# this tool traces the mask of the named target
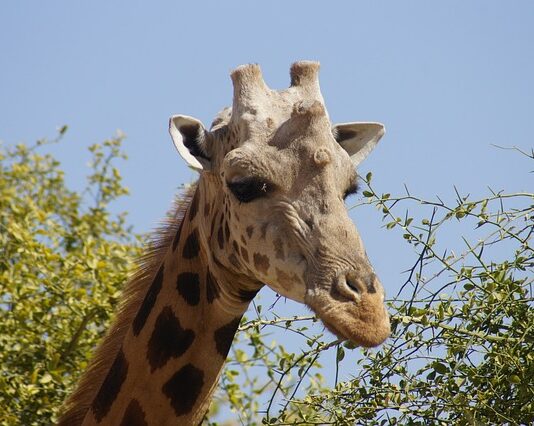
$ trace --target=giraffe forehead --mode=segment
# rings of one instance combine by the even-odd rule
[[[279,91],[266,88],[249,94],[244,104],[234,98],[234,105],[224,109],[215,117],[211,129],[218,139],[223,141],[221,148],[234,145],[238,146],[249,140],[268,142],[282,128],[286,134],[289,130],[295,134],[302,134],[310,125],[310,121],[313,117],[322,118],[327,125],[323,129],[329,131],[330,123],[327,110],[318,86],[313,90],[304,90],[298,87],[292,87]]]
[[[266,180],[287,192],[297,187],[299,193],[304,186],[310,188],[315,187],[325,194],[330,192],[338,194],[340,186],[343,192],[356,178],[356,172],[347,154],[333,142],[309,139],[297,141],[283,148],[249,141],[243,146],[228,153],[222,167],[221,176],[228,182],[250,176]]]

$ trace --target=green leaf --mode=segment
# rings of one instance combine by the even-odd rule
[[[52,381],[52,377],[49,373],[45,373],[39,380],[39,383],[44,384],[46,384]]]
[[[343,348],[340,344],[337,348],[336,361],[339,362],[343,360],[345,356],[345,353]]]
[[[445,374],[449,371],[448,367],[444,364],[439,362],[434,362],[433,366],[435,371],[440,374]]]
[[[519,376],[513,374],[508,377],[508,381],[513,384],[520,384],[521,382],[521,380]]]

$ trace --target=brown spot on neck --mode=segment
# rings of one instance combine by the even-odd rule
[[[239,247],[236,241],[234,239],[232,242],[232,246],[233,250],[237,253],[239,253]]]
[[[217,235],[217,239],[219,248],[222,250],[224,249],[224,242],[225,244],[223,229],[222,227],[219,227]]]
[[[225,221],[224,224],[225,235],[226,241],[229,241],[230,239],[230,231],[229,226],[227,221]]]
[[[247,250],[242,245],[241,250],[241,256],[243,260],[247,263],[249,263],[249,255]]]
[[[195,228],[188,237],[184,245],[182,256],[186,259],[192,259],[197,257],[200,249],[199,242],[199,235],[198,230],[199,229]]]
[[[254,253],[253,258],[255,268],[260,272],[264,273],[262,274],[267,274],[268,270],[270,266],[269,258],[266,256],[259,253]]]
[[[132,399],[128,405],[126,409],[122,420],[119,426],[148,426],[146,421],[145,414],[140,404],[136,399]]]
[[[265,222],[261,227],[261,239],[265,239],[266,235],[267,228],[268,226],[268,222]]]
[[[274,242],[274,246],[276,259],[282,260],[283,261],[285,260],[285,256],[283,242],[280,238],[276,238]]]
[[[101,422],[108,413],[117,397],[127,376],[128,370],[128,363],[121,348],[118,353],[92,404],[92,411],[97,422]]]
[[[145,324],[154,306],[159,293],[161,289],[164,276],[164,265],[162,264],[159,269],[137,313],[132,324],[132,329],[135,336],[138,336]]]
[[[220,291],[218,283],[216,281],[209,270],[207,270],[206,277],[206,296],[208,303],[212,303],[219,295]]]
[[[195,337],[194,331],[182,328],[179,320],[175,315],[171,307],[167,305],[162,311],[156,320],[153,332],[148,343],[147,358],[151,367],[152,372],[162,367],[172,358],[178,358],[186,352],[193,342]]]
[[[240,316],[233,319],[232,321],[216,330],[214,334],[214,338],[216,346],[217,352],[225,359],[230,348],[235,334],[240,322],[241,318]]]
[[[255,295],[256,296],[260,289],[251,290],[239,289],[238,294],[239,298],[244,302],[249,302],[254,299]]]
[[[210,235],[214,235],[216,220],[216,215],[214,214],[212,218],[212,220],[210,229],[211,231],[210,230]]]
[[[197,188],[194,195],[191,203],[189,209],[189,220],[191,223],[195,217],[197,213],[199,204],[199,189]]]
[[[200,301],[200,283],[199,274],[196,273],[186,272],[178,274],[176,284],[176,289],[186,302],[189,306],[196,306]]]
[[[237,258],[235,253],[231,253],[228,258],[229,262],[236,268],[240,268],[240,264],[238,259]]]
[[[201,393],[204,382],[204,373],[199,369],[190,363],[184,366],[177,372],[163,385],[162,390],[164,394],[168,397],[177,417],[191,412]]]
[[[183,218],[178,229],[174,237],[172,245],[172,250],[175,251],[178,245],[183,227],[184,220]]]

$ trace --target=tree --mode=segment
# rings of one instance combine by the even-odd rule
[[[279,306],[265,310],[265,297],[253,302],[241,324],[218,389],[208,422],[214,424],[218,413],[232,411],[241,424],[410,424],[531,424],[534,420],[534,341],[533,276],[534,194],[493,192],[478,199],[456,193],[456,201],[424,200],[408,192],[397,197],[375,190],[370,173],[365,178],[364,200],[356,208],[376,208],[383,218],[385,228],[398,233],[414,256],[401,289],[388,303],[393,321],[393,336],[378,350],[363,350],[333,338],[311,314],[281,317]],[[124,156],[121,151],[121,135],[90,148],[93,159],[86,189],[80,192],[67,189],[59,163],[49,155],[38,154],[48,142],[0,149],[0,285],[2,292],[0,310],[0,423],[38,425],[53,423],[61,402],[87,364],[93,349],[105,330],[135,258],[140,252],[139,237],[127,226],[125,214],[111,215],[109,204],[127,193],[114,162]],[[335,377],[327,380],[320,360],[335,364]],[[280,331],[292,334],[280,343]],[[522,153],[532,161],[534,153]]]
[[[121,287],[139,250],[136,237],[126,225],[124,213],[114,216],[109,212],[109,204],[128,192],[121,184],[121,177],[113,162],[124,155],[120,152],[122,135],[91,147],[92,160],[86,188],[79,193],[66,187],[63,173],[57,160],[40,152],[47,143],[58,142],[66,131],[64,126],[55,141],[40,140],[33,146],[0,147],[0,349],[0,424],[5,425],[24,425],[51,424],[67,392],[85,366],[97,340],[101,337],[117,302]]]

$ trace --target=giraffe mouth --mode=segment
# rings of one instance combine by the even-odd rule
[[[380,345],[389,337],[391,330],[389,316],[382,299],[374,294],[363,294],[358,302],[344,294],[324,290],[308,295],[306,302],[321,320],[325,327],[340,339],[347,340],[364,347],[374,347]]]
[[[327,321],[322,319],[321,321],[326,328],[340,339],[346,340],[350,340],[348,336],[346,336],[340,331],[331,323]]]
[[[351,323],[344,322],[339,325],[335,317],[326,319],[323,314],[317,313],[326,328],[340,339],[348,340],[362,347],[375,347],[383,343],[390,336],[390,329],[389,316],[386,315],[386,319],[378,324],[368,324],[361,320],[357,319]]]

